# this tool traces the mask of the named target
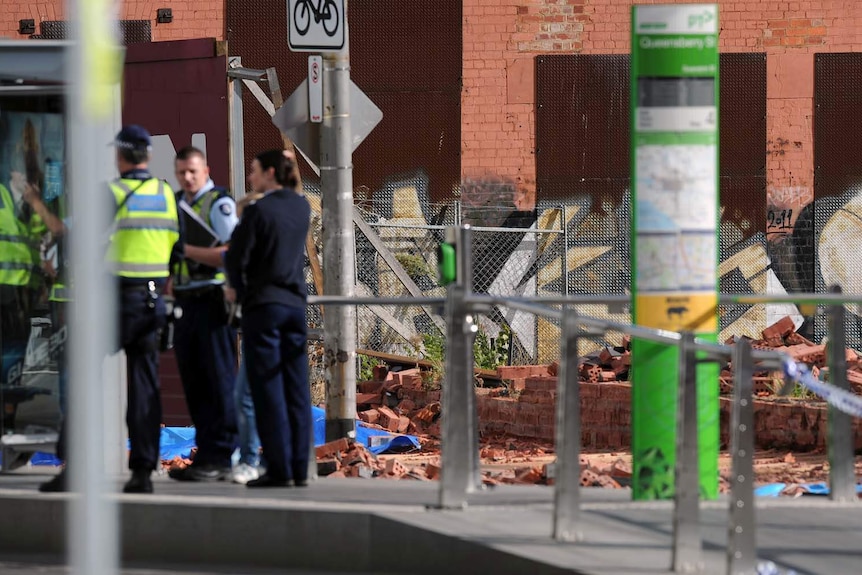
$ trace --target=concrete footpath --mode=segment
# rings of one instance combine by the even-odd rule
[[[501,486],[471,494],[466,510],[436,510],[437,482],[321,478],[306,489],[274,489],[254,490],[228,483],[197,484],[181,483],[158,477],[154,495],[116,495],[121,510],[122,550],[125,565],[141,569],[175,565],[170,572],[207,573],[435,573],[552,574],[565,573],[623,575],[667,573],[671,562],[671,502],[631,502],[629,490],[582,489],[582,542],[566,545],[551,540],[553,488],[537,486]],[[801,574],[853,574],[862,571],[862,504],[836,504],[819,497],[758,499],[756,533],[759,557]],[[65,504],[71,494],[39,494],[35,487],[49,476],[33,468],[0,477],[0,566],[5,557],[49,557],[61,563],[65,552]],[[702,503],[701,530],[704,541],[705,573],[725,574],[727,501]]]

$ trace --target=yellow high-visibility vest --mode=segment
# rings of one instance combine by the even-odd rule
[[[110,239],[108,261],[113,273],[118,276],[128,278],[166,278],[169,274],[168,266],[173,247],[179,237],[179,228],[177,210],[174,194],[169,185],[161,180],[153,178],[144,181],[119,179],[112,182],[110,186],[119,209],[115,215],[113,232]]]
[[[71,302],[71,294],[70,289],[65,286],[65,284],[55,281],[52,285],[49,297],[49,301],[56,302]]]
[[[24,286],[30,282],[33,265],[32,255],[24,227],[15,214],[15,208],[12,196],[6,187],[0,184],[0,284],[7,285]]]

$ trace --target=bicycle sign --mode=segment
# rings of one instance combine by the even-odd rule
[[[322,52],[337,51],[343,49],[345,42],[345,21],[346,17],[344,0],[287,0],[288,40],[291,51]]]

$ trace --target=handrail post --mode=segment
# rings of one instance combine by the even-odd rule
[[[854,449],[854,438],[852,422],[850,416],[829,404],[828,411],[828,453],[830,469],[829,479],[830,485],[830,499],[838,501],[853,501],[857,499],[855,490]],[[845,307],[841,304],[828,306],[828,333],[827,356],[830,382],[836,387],[849,391],[846,360]],[[840,294],[842,289],[838,286],[831,286],[830,293]]]
[[[578,376],[578,341],[580,332],[577,313],[573,308],[564,307],[561,321],[563,332],[560,355],[561,359],[560,370],[557,385],[556,412],[556,457],[554,480],[554,511],[553,538],[558,541],[577,541],[580,537],[578,530],[579,508],[581,427],[580,423],[580,394]]]
[[[475,327],[466,299],[471,292],[471,249],[471,227],[466,225],[457,229],[457,281],[447,287],[447,300],[445,305],[446,323],[446,337],[445,378],[442,387],[442,409],[441,476],[439,494],[439,507],[444,508],[462,508],[466,506],[467,493],[473,492],[480,483],[478,444],[478,433],[475,392],[473,384],[473,339]]]
[[[568,279],[569,275],[567,256],[568,255],[569,237],[569,229],[567,217],[567,209],[565,205],[560,205],[560,219],[563,236],[561,260],[561,266],[562,290],[562,294],[564,297],[569,295],[569,283]]]
[[[747,340],[742,339],[736,343],[733,351],[732,362],[734,373],[733,386],[733,400],[731,418],[731,437],[732,471],[727,556],[727,575],[754,575],[756,571],[756,559],[753,456],[754,446],[754,414],[752,392],[753,363],[751,343]]]
[[[672,570],[677,573],[689,573],[703,570],[699,514],[698,428],[697,389],[697,358],[694,349],[694,334],[690,332],[682,332],[679,348],[679,370],[676,443],[675,486],[673,521],[673,541]]]

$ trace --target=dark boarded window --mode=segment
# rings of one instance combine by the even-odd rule
[[[862,155],[859,144],[862,127],[862,85],[858,82],[862,72],[862,53],[836,53],[832,54],[816,54],[814,60],[814,204],[807,207],[799,219],[809,222],[807,229],[799,229],[798,242],[801,259],[798,272],[812,287],[808,291],[825,291],[829,285],[839,284],[845,293],[862,293]],[[862,322],[855,307],[851,307],[847,323],[847,346],[857,348],[862,344]],[[826,333],[826,317],[817,316],[814,336],[818,342]]]

